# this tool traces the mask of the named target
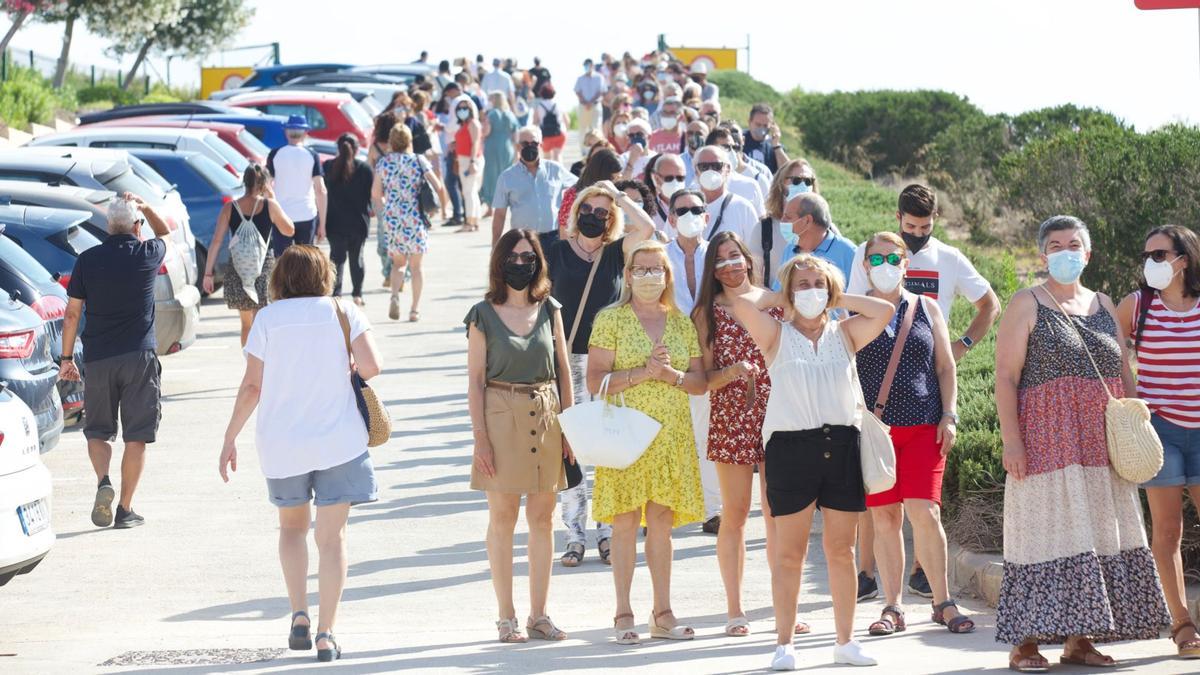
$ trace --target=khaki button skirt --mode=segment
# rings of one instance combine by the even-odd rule
[[[471,489],[506,493],[527,494],[555,492],[565,489],[567,485],[562,459],[562,434],[557,418],[560,408],[555,382],[532,385],[517,385],[489,381],[485,394],[485,416],[488,438],[493,450],[494,477],[488,478],[472,465]]]

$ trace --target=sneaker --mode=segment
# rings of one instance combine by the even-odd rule
[[[865,652],[859,642],[852,640],[842,645],[836,645],[834,651],[834,663],[841,664],[859,666],[873,666],[878,664],[877,660]]]
[[[873,576],[869,576],[864,572],[860,572],[858,576],[858,587],[857,600],[862,601],[878,597],[878,586],[876,581]]]
[[[702,532],[715,535],[718,534],[721,522],[721,517],[719,513],[702,524]]]
[[[933,598],[933,593],[925,572],[922,568],[918,568],[910,577],[908,583],[908,591],[925,598]]]
[[[772,660],[771,669],[777,671],[791,671],[796,669],[796,662],[794,646],[790,644],[786,645],[777,645],[774,656]]]
[[[127,511],[118,504],[116,511],[115,521],[113,525],[114,529],[127,529],[137,527],[143,525],[145,521],[142,517],[131,510]]]
[[[115,491],[112,485],[108,482],[104,482],[98,486],[91,516],[92,523],[98,527],[107,527],[112,525],[114,517],[112,510],[112,504],[115,498]]]
[[[399,297],[396,293],[391,296],[388,313],[389,320],[399,320],[400,316],[400,304]]]

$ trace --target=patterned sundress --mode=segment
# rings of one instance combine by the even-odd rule
[[[714,368],[721,369],[742,361],[748,361],[757,366],[760,374],[755,380],[754,401],[747,402],[748,387],[745,381],[736,381],[710,393],[712,420],[720,422],[709,426],[707,459],[723,464],[752,465],[765,461],[762,431],[771,385],[764,358],[747,331],[732,315],[728,309],[714,302],[716,328],[712,346]],[[773,307],[768,313],[777,321],[783,320],[783,310]]]
[[[385,237],[388,256],[420,254],[426,253],[428,249],[428,234],[419,210],[419,195],[422,169],[427,172],[432,171],[426,160],[411,153],[388,153],[378,160],[376,167],[383,191],[384,210],[381,215],[382,233]]]
[[[1169,622],[1162,591],[1146,537],[1137,485],[1119,478],[1109,466],[1105,433],[1105,385],[1115,395],[1121,395],[1121,365],[1114,318],[1102,307],[1092,315],[1067,317],[1038,300],[1036,323],[1028,339],[1027,354],[1018,390],[1019,424],[1027,455],[1027,476],[1021,480],[1007,477],[1004,506],[1004,571],[997,614],[996,641],[1016,645],[1028,639],[1043,644],[1063,644],[1069,635],[1084,635],[1097,642],[1155,638]],[[1086,336],[1086,343],[1105,379],[1101,383],[1071,322]]]

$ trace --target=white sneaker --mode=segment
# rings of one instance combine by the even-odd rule
[[[793,645],[790,644],[786,645],[777,645],[771,668],[777,671],[788,671],[795,670],[796,666],[796,662],[795,653]]]
[[[844,644],[835,646],[834,653],[834,661],[838,664],[844,664],[858,666],[872,666],[877,665],[878,661],[864,651],[861,644],[854,639]]]

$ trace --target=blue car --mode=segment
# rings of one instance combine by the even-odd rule
[[[214,234],[217,218],[223,205],[244,195],[244,187],[240,181],[210,159],[196,152],[138,148],[129,148],[129,152],[143,161],[175,186],[189,212],[192,231],[196,239],[197,263],[202,275],[207,261],[208,250]],[[222,264],[228,260],[228,238],[226,238],[213,273],[219,279]]]
[[[313,74],[337,72],[351,68],[352,64],[316,63],[309,63],[305,64],[298,64],[263,66],[255,68],[249,77],[242,83],[242,87],[250,87],[269,88],[283,84],[297,77]]]
[[[211,114],[179,115],[172,115],[170,119],[186,119],[241,124],[253,135],[272,150],[287,144],[284,128],[287,118],[279,115],[256,114]]]

